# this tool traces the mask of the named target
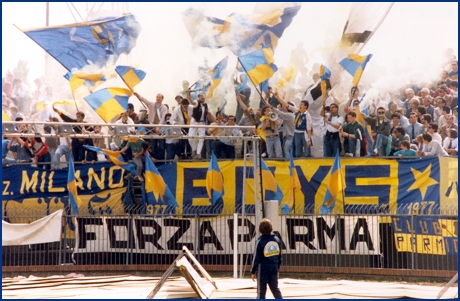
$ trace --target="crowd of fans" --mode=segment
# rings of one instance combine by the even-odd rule
[[[141,171],[146,154],[159,164],[173,160],[190,160],[209,159],[213,151],[217,158],[231,159],[243,156],[242,140],[236,137],[258,135],[264,138],[260,146],[261,156],[271,158],[312,157],[312,148],[320,146],[313,144],[312,135],[322,134],[323,157],[334,157],[336,152],[345,157],[374,156],[418,157],[429,156],[458,156],[458,60],[453,60],[449,69],[442,72],[441,77],[433,86],[406,88],[402,93],[388,94],[378,101],[366,102],[357,88],[353,88],[347,100],[340,101],[331,91],[325,99],[319,116],[312,116],[307,100],[287,99],[271,88],[261,95],[258,108],[251,107],[251,90],[246,81],[235,90],[237,105],[235,115],[225,114],[223,108],[218,108],[214,114],[206,102],[205,93],[200,93],[194,98],[189,88],[175,97],[175,103],[171,111],[159,92],[153,102],[134,92],[145,108],[136,113],[132,102],[128,106],[128,110],[116,118],[112,123],[130,125],[126,127],[107,127],[108,134],[114,133],[137,134],[164,136],[163,139],[117,138],[70,138],[64,135],[49,138],[4,137],[2,143],[3,165],[15,162],[32,163],[47,169],[63,168],[62,157],[68,162],[71,155],[77,164],[107,160],[103,155],[87,149],[85,145],[120,151],[125,160],[134,162]],[[85,123],[85,112],[76,111],[75,118],[57,108],[54,102],[59,99],[51,86],[44,86],[39,78],[35,81],[36,89],[32,94],[28,86],[8,72],[2,84],[2,107],[12,121],[50,121],[42,128],[45,133],[61,133],[61,127],[52,123],[61,122]],[[102,134],[102,126],[74,125],[69,132]],[[32,133],[37,128],[22,124],[17,127],[19,133]],[[209,125],[209,127],[171,128],[166,125]],[[251,155],[253,145],[248,141],[246,152]],[[253,129],[238,129],[234,125],[253,126]],[[320,124],[311,121],[316,117],[322,119]],[[205,136],[215,136],[215,139],[204,139]],[[158,127],[143,127],[148,124]],[[315,73],[313,80],[319,78]]]

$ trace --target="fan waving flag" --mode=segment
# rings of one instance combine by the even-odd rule
[[[207,93],[206,98],[211,98],[213,95],[214,90],[215,90],[222,80],[223,74],[227,66],[228,60],[228,56],[225,58],[217,64],[214,68],[209,71],[209,74],[211,77],[212,82]]]
[[[339,64],[351,75],[353,76],[353,86],[357,87],[360,80],[364,70],[367,64],[372,57],[372,53],[366,56],[361,56],[354,54],[350,54],[348,57],[341,60]]]
[[[137,38],[141,31],[141,27],[134,15],[128,14],[121,17],[108,17],[86,22],[56,26],[28,29],[22,31],[33,40],[60,63],[69,71],[75,68],[79,70],[91,63],[103,68],[110,59],[117,60],[122,53],[128,54],[136,44]]]
[[[288,196],[289,196],[287,203],[281,208],[283,214],[285,215],[292,211],[292,210],[295,206],[295,193],[301,190],[301,185],[293,159],[293,151],[291,148],[290,161],[289,172],[290,176],[289,185],[289,192]]]
[[[104,76],[101,74],[90,74],[82,72],[78,73],[67,72],[69,73],[63,76],[68,80],[71,88],[72,94],[73,95],[75,94],[75,90],[84,84],[89,88],[91,87],[91,90],[95,88],[104,81],[106,80]]]
[[[121,88],[106,88],[99,90],[84,98],[88,103],[105,122],[109,122],[115,117],[127,110],[129,97],[133,94],[130,90]]]
[[[320,68],[321,89],[322,99],[324,101],[326,95],[327,87],[327,82],[330,77],[331,77],[331,73],[329,69],[323,65],[321,65]]]
[[[279,206],[281,203],[284,195],[283,194],[274,176],[270,170],[265,163],[263,159],[261,159],[262,177],[262,182],[264,194],[264,200],[277,200]]]
[[[333,209],[336,203],[339,193],[342,193],[342,199],[343,197],[343,189],[345,188],[345,184],[344,177],[342,173],[340,161],[339,152],[336,152],[336,154],[333,165],[331,168],[330,175],[329,184],[326,190],[326,193],[320,211],[321,214],[326,214],[330,213]]]
[[[149,155],[146,155],[145,160],[146,165],[145,168],[145,197],[146,205],[165,205],[173,207],[178,207],[177,201],[173,195],[151,159]]]
[[[134,175],[138,175],[135,164],[126,162],[120,152],[121,151],[115,151],[108,149],[103,149],[96,147],[87,145],[83,145],[83,147],[91,151],[102,153],[108,157],[110,161],[111,162],[130,172]]]
[[[283,3],[263,3],[263,5],[256,5],[253,15],[242,15],[237,13],[233,13],[224,20],[212,17],[203,16],[197,9],[190,7],[183,14],[183,20],[187,30],[192,38],[194,44],[203,47],[216,48],[229,47],[235,55],[240,56],[252,52],[261,48],[260,44],[263,43],[267,46],[275,50],[280,39],[285,29],[289,26],[301,7],[301,3],[287,2]]]
[[[69,157],[68,168],[68,175],[67,186],[69,194],[69,200],[72,211],[74,215],[79,215],[79,208],[82,204],[82,202],[79,198],[77,192],[77,188],[75,174],[74,166],[72,156]]]
[[[116,66],[115,70],[120,76],[128,87],[131,90],[145,78],[146,74],[143,70],[137,69],[133,67],[129,66]]]
[[[216,156],[212,151],[212,156],[209,165],[206,176],[206,187],[208,196],[213,206],[216,204],[218,200],[222,198],[224,194],[223,175],[218,165]]]
[[[261,83],[268,79],[272,77],[274,73],[278,70],[276,65],[274,63],[273,52],[271,48],[265,48],[256,51],[246,55],[238,57],[238,59],[247,74],[249,78],[256,87]]]

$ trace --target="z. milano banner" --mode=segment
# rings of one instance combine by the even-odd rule
[[[201,254],[217,254],[221,255],[233,253],[233,219],[224,217],[196,219],[192,218],[153,218],[135,217],[131,218],[113,217],[92,217],[90,218],[77,218],[77,237],[75,253],[112,252],[125,252],[151,254],[176,254],[184,246]],[[313,215],[296,218],[280,217],[281,231],[274,231],[280,237],[284,254],[298,253],[313,254],[323,254],[376,255],[380,254],[378,223],[378,216],[349,216],[341,217],[321,215]],[[256,236],[255,216],[238,220],[238,249],[241,254],[252,254]]]

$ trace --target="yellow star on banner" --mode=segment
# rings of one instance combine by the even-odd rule
[[[411,170],[414,176],[415,180],[413,184],[408,188],[408,191],[419,189],[421,193],[422,197],[422,201],[424,198],[428,187],[439,183],[439,182],[430,177],[431,169],[431,164],[429,164],[425,171],[421,172],[413,168],[411,168]]]

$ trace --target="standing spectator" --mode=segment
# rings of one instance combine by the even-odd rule
[[[169,137],[165,139],[166,151],[166,160],[174,160],[176,155],[180,155],[179,143],[179,139],[176,137],[172,137],[174,136],[173,129],[169,127],[162,127],[162,132],[164,136]],[[165,124],[167,125],[171,125],[170,121],[171,115],[169,112],[165,117]]]
[[[165,123],[165,117],[168,112],[168,107],[163,103],[164,97],[160,92],[156,96],[156,102],[152,102],[141,96],[135,92],[134,93],[139,99],[148,109],[148,119],[150,124],[161,125]],[[153,158],[154,157],[160,160],[165,160],[165,139],[151,139],[150,143],[152,147]],[[161,135],[161,130],[159,126],[153,130],[157,135]]]
[[[375,118],[367,116],[363,114],[365,120],[371,127],[372,131],[372,135],[374,139],[374,150],[370,156],[384,156],[388,155],[390,151],[391,145],[388,144],[388,139],[390,135],[390,131],[391,127],[389,120],[385,118],[385,108],[381,107],[377,107],[377,117]]]
[[[283,156],[282,152],[281,143],[279,136],[278,128],[281,122],[277,119],[272,121],[269,115],[271,111],[269,106],[262,108],[262,116],[259,121],[258,127],[264,132],[266,138],[266,142],[267,154],[269,158],[277,157],[278,158],[282,158]]]
[[[248,79],[247,75],[245,74],[241,74],[240,79],[241,83],[236,90],[236,97],[240,99],[244,104],[248,108],[250,103],[251,90],[249,86],[247,85]],[[243,115],[243,110],[238,101],[237,109],[235,115],[237,124],[238,123],[239,123]]]
[[[209,111],[208,106],[205,101],[205,94],[203,93],[198,94],[198,98],[196,101],[192,100],[190,93],[188,93],[188,99],[191,104],[193,108],[192,113],[191,125],[205,125],[207,119],[214,123],[215,119]],[[206,134],[206,129],[193,127],[194,128],[190,128],[189,133],[188,132],[189,137],[199,137],[197,145],[194,139],[189,140],[192,150],[192,159],[201,159],[201,154],[203,147],[204,142],[204,138],[203,138]]]
[[[22,118],[23,121],[25,117],[23,114],[19,112],[19,110],[17,106],[11,106],[9,112],[7,114],[12,121],[16,121],[17,118]]]
[[[356,114],[353,110],[347,113],[347,123],[342,127],[341,132],[342,137],[344,137],[344,144],[345,156],[350,157],[357,156],[361,156],[361,150],[364,146],[363,141],[364,128],[356,119]]]
[[[283,122],[282,130],[283,134],[283,140],[282,145],[285,159],[289,159],[291,155],[291,150],[293,146],[294,135],[295,125],[294,126],[295,116],[294,112],[296,108],[293,102],[287,102],[282,99],[276,92],[275,96],[279,101],[281,108],[277,109],[273,106],[268,104],[274,112],[278,114],[278,118],[282,120]]]
[[[330,110],[329,115],[323,113],[324,118],[324,122],[326,126],[326,132],[323,143],[324,153],[325,157],[335,157],[337,151],[340,155],[341,149],[341,143],[339,134],[339,130],[344,122],[343,117],[338,114],[338,110],[339,108],[337,104],[334,103],[329,106]]]
[[[235,116],[229,115],[227,118],[227,123],[225,124],[228,128],[222,129],[222,135],[226,138],[221,138],[219,142],[215,146],[216,157],[219,158],[231,159],[235,159],[236,155],[235,154],[235,147],[237,140],[231,137],[237,137],[239,133],[239,128],[234,128],[235,124]]]
[[[282,263],[281,242],[278,237],[272,234],[273,228],[272,224],[269,220],[264,218],[259,225],[259,231],[260,235],[256,242],[251,270],[251,277],[254,282],[257,278],[257,299],[265,299],[268,285],[275,299],[282,299],[282,295],[278,287],[279,270]]]
[[[132,103],[128,103],[128,107],[127,110],[129,118],[130,118],[134,121],[136,119],[137,115],[137,113],[135,113],[134,106]]]
[[[13,82],[13,87],[12,98],[14,98],[15,99],[17,104],[20,111],[27,115],[29,113],[29,109],[30,101],[32,100],[32,96],[31,92],[29,88],[26,84],[22,82],[22,80],[17,78]]]
[[[309,105],[308,101],[302,100],[300,103],[298,111],[296,113],[294,123],[295,128],[294,135],[294,141],[295,157],[301,157],[303,152],[305,157],[311,157],[312,135],[312,121],[311,116],[307,110],[308,110]]]
[[[267,92],[264,92],[264,97],[262,98],[261,96],[259,107],[260,108],[262,109],[265,105],[266,107],[266,103],[270,104],[271,107],[275,108],[278,106],[279,102],[275,96],[274,95],[272,89],[273,88],[269,86]]]
[[[174,109],[172,115],[170,119],[170,123],[174,125],[190,125],[192,113],[193,113],[192,107],[190,107],[188,99],[183,99],[181,96],[181,104]],[[191,147],[188,139],[180,139],[178,146],[178,150],[179,156],[182,159],[190,158],[191,154]],[[188,135],[190,129],[185,127],[181,129],[181,130],[184,135]]]

